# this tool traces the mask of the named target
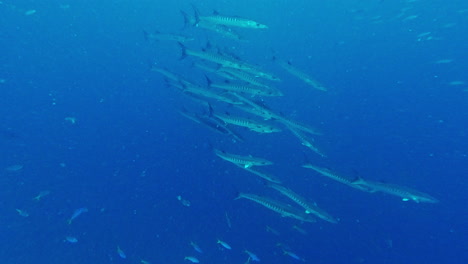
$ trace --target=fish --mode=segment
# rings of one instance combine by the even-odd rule
[[[337,223],[338,221],[332,216],[320,208],[314,203],[309,202],[306,198],[303,197],[291,190],[283,186],[276,184],[267,184],[267,186],[274,189],[290,199],[305,209],[305,213],[308,214],[312,214],[323,220],[327,221],[331,223]]]
[[[232,83],[228,81],[226,81],[222,84],[212,83],[212,81],[207,77],[206,77],[208,84],[209,87],[211,87],[234,92],[238,92],[255,95],[262,96],[280,96],[284,95],[279,90],[270,88],[261,87],[253,85],[247,84],[247,85]]]
[[[259,133],[264,133],[262,134],[281,132],[281,129],[273,126],[266,123],[264,123],[254,120],[246,118],[232,116],[228,114],[220,114],[214,113],[213,115],[227,124],[229,124],[244,127],[252,131]]]
[[[7,167],[6,170],[6,171],[11,172],[17,172],[23,169],[24,167],[24,166],[20,164],[15,164],[17,165],[12,165]]]
[[[245,156],[234,154],[229,153],[216,149],[214,149],[214,153],[219,157],[227,161],[243,167],[245,168],[249,168],[255,166],[266,166],[271,165],[274,163],[270,161],[265,159],[251,156]]]
[[[38,201],[39,201],[44,197],[50,194],[50,191],[46,190],[45,191],[41,191],[38,195],[33,198],[33,200]]]
[[[29,213],[25,211],[20,209],[16,209],[17,212],[20,216],[25,217],[29,217]]]
[[[188,49],[185,45],[178,41],[179,46],[181,49],[181,54],[180,59],[183,59],[189,56],[195,57],[202,60],[212,62],[221,65],[222,67],[238,69],[248,69],[253,67],[250,65],[238,60],[231,57],[225,56],[219,53],[210,52],[205,50],[199,51]]]
[[[245,253],[249,256],[250,260],[259,262],[260,260],[257,255],[247,250],[244,250]]]
[[[199,260],[195,257],[191,256],[187,256],[183,259],[186,260],[187,260],[193,263],[199,263]]]
[[[326,157],[326,155],[313,144],[314,140],[311,138],[310,138],[301,131],[295,128],[287,126],[287,127],[292,133],[295,136],[302,142],[300,143],[313,151],[322,157]]]
[[[217,242],[217,244],[219,244],[224,248],[230,250],[232,249],[230,245],[227,243],[218,239]]]
[[[126,259],[127,256],[126,255],[124,251],[118,246],[117,247],[117,254],[118,254],[120,258],[125,259]]]
[[[198,10],[193,6],[194,11],[195,25],[196,26],[201,22],[214,24],[215,25],[219,25],[231,27],[247,28],[254,29],[266,29],[269,27],[265,25],[250,19],[232,16],[221,16],[218,12],[214,11],[212,16],[200,16]]]
[[[302,131],[303,132],[308,133],[312,135],[322,135],[322,133],[313,128],[312,128],[307,125],[303,124],[299,122],[285,117],[281,115],[276,115],[274,119],[281,123],[287,127],[291,130],[293,129]]]
[[[305,262],[305,259],[300,257],[296,254],[293,252],[283,249],[281,250],[283,250],[283,254],[286,255],[287,255],[296,260],[302,261]]]
[[[263,179],[268,181],[269,182],[280,184],[281,182],[280,180],[273,176],[266,173],[255,170],[251,167],[245,168],[245,165],[235,164],[239,167],[245,170],[258,176]]]
[[[67,224],[71,224],[74,219],[75,219],[82,214],[88,212],[88,209],[85,207],[77,209],[76,209],[71,217],[67,222],[69,223]]]
[[[241,135],[240,135],[234,131],[229,128],[225,126],[224,122],[221,121],[215,118],[211,118],[206,116],[196,115],[198,114],[191,113],[184,109],[183,109],[178,112],[185,117],[195,122],[203,125],[214,131],[224,135],[230,136],[234,139],[240,142],[243,142],[244,140]]]
[[[196,243],[192,242],[190,242],[190,244],[193,248],[193,249],[199,253],[201,253],[202,255],[203,251]]]
[[[364,180],[363,178],[359,178],[352,183],[355,185],[362,186],[370,189],[370,192],[381,192],[397,196],[403,199],[401,201],[413,201],[417,203],[438,203],[439,200],[428,194],[407,187],[401,186],[394,184]]]
[[[273,59],[285,70],[291,74],[304,82],[313,88],[322,91],[327,91],[328,89],[317,81],[312,78],[306,73],[298,69],[292,65],[289,61],[287,62],[279,60],[274,57]]]
[[[147,31],[143,31],[145,40],[148,41],[174,41],[183,43],[186,42],[192,41],[196,38],[180,35],[174,34],[162,33],[156,30],[152,33],[148,33]]]
[[[186,12],[182,11],[180,11],[183,17],[184,21],[184,29],[188,25],[208,30],[218,34],[223,37],[239,41],[247,41],[240,34],[233,29],[229,27],[222,25],[215,24],[204,21],[196,21],[195,17],[193,17],[189,16]]]
[[[372,189],[366,186],[357,184],[356,183],[355,181],[341,176],[325,168],[323,168],[310,164],[303,164],[302,167],[314,170],[318,173],[331,179],[349,186],[362,191],[370,192]]]
[[[261,205],[279,214],[283,217],[287,217],[299,220],[305,222],[316,222],[315,218],[313,218],[310,214],[306,214],[300,210],[283,203],[264,197],[253,194],[244,193],[240,193],[235,200],[243,198],[252,201]]]
[[[64,240],[64,242],[73,243],[77,243],[78,241],[79,240],[75,237],[70,236],[66,236]]]
[[[244,64],[243,63],[241,67],[225,67],[225,66],[219,69],[218,71],[228,74],[237,79],[245,82],[249,84],[254,86],[261,87],[269,89],[275,89],[268,85],[263,82],[259,80],[259,78],[245,71],[248,71],[255,67],[255,66]],[[279,95],[277,96],[282,96],[283,94],[278,90]]]

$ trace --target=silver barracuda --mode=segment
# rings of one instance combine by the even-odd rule
[[[212,87],[228,91],[235,92],[245,93],[254,95],[265,96],[282,96],[282,94],[279,90],[262,87],[260,87],[252,85],[245,85],[228,82],[225,82],[221,84],[213,83],[212,82],[208,77],[206,77],[208,84],[209,87]]]
[[[287,217],[296,219],[305,222],[316,222],[316,219],[309,214],[306,214],[299,209],[292,207],[287,204],[282,203],[268,198],[259,196],[254,194],[240,193],[236,199],[246,199],[252,201],[261,205],[273,211],[279,213],[283,217]]]
[[[192,17],[183,11],[181,11],[181,13],[184,19],[184,26],[190,25],[193,26],[211,31],[216,33],[223,37],[239,41],[246,41],[242,36],[231,28],[223,25],[214,24],[206,21],[196,21],[195,17]]]
[[[268,186],[276,190],[290,199],[305,209],[305,213],[308,214],[312,214],[322,219],[331,223],[336,223],[339,221],[320,208],[314,203],[309,202],[306,198],[303,197],[291,190],[283,186],[276,184],[268,184]]]
[[[306,146],[307,147],[322,157],[326,157],[326,155],[321,152],[313,143],[314,143],[314,139],[310,138],[301,131],[300,131],[295,128],[287,126],[287,127],[292,133],[295,136],[301,141],[302,145]]]
[[[198,10],[193,6],[194,11],[195,25],[197,25],[201,22],[214,24],[217,25],[221,25],[231,27],[247,28],[256,29],[264,29],[269,28],[265,25],[257,22],[253,20],[239,17],[231,16],[223,16],[215,11],[212,16],[200,16]]]
[[[302,167],[314,170],[320,174],[338,182],[342,183],[349,186],[362,191],[370,192],[372,190],[368,187],[359,185],[354,183],[354,181],[350,179],[341,176],[325,168],[320,167],[312,165],[313,164],[303,164]]]
[[[269,182],[280,184],[281,182],[280,180],[273,176],[263,172],[261,172],[252,168],[253,167],[246,167],[242,165],[236,164],[239,167]]]
[[[393,184],[365,180],[361,178],[359,178],[351,183],[365,188],[369,188],[371,192],[380,192],[390,194],[402,198],[402,201],[413,201],[417,203],[439,203],[438,199],[435,198],[428,194],[406,187]]]
[[[214,116],[220,119],[226,123],[229,124],[235,125],[247,128],[252,131],[260,133],[272,133],[279,132],[282,130],[280,129],[272,126],[268,124],[263,123],[249,119],[246,118],[236,117],[230,115],[220,114],[216,114],[215,112]]]
[[[279,65],[288,72],[292,75],[296,77],[315,89],[323,91],[327,91],[327,88],[322,85],[318,82],[312,78],[306,73],[296,68],[289,62],[282,61],[280,60],[276,60]]]
[[[245,168],[249,168],[255,166],[264,166],[271,165],[274,163],[270,161],[265,159],[251,156],[245,156],[234,154],[229,153],[216,149],[214,149],[214,153],[219,157],[227,161],[235,164],[236,165],[241,166]]]
[[[298,121],[292,120],[283,116],[278,116],[280,115],[276,116],[276,120],[289,128],[293,128],[313,135],[321,135],[323,134],[314,129],[304,124],[299,123]]]

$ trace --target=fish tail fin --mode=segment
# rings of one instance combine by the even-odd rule
[[[184,21],[184,25],[182,29],[188,28],[186,27],[189,25],[191,25],[191,21],[189,15],[185,12],[181,10],[180,11],[180,12],[183,17]]]
[[[200,17],[198,9],[195,7],[196,6],[192,4],[192,6],[194,13],[194,21],[193,25],[195,26],[199,26],[198,25],[200,21]]]

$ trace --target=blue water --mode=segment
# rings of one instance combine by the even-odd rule
[[[255,253],[263,263],[425,263],[468,263],[467,175],[468,171],[468,53],[466,48],[468,27],[468,4],[461,0],[396,1],[360,0],[310,1],[301,0],[215,1],[65,1],[4,1],[0,2],[0,185],[0,262],[7,264],[52,263],[139,263],[141,259],[154,263],[184,263],[185,256],[195,256],[203,263],[246,263],[246,249]],[[201,114],[203,109],[164,84],[163,76],[149,70],[152,63],[172,70],[194,81],[204,84],[203,73],[192,67],[193,58],[180,59],[180,48],[171,41],[146,42],[142,31],[156,31],[183,34],[197,38],[186,46],[198,51],[208,40],[213,46],[227,48],[246,61],[260,65],[284,79],[277,85],[286,95],[280,98],[265,98],[265,103],[278,112],[319,129],[324,135],[314,139],[327,158],[315,155],[288,132],[262,135],[239,129],[246,142],[235,142],[179,115],[177,111],[184,105]],[[238,192],[247,192],[285,200],[256,177],[214,156],[211,147],[267,158],[276,163],[266,170],[340,220],[337,225],[324,222],[306,223],[283,217],[247,200],[234,200]],[[311,163],[328,168],[346,177],[361,177],[410,187],[430,194],[441,201],[436,204],[405,202],[394,196],[361,192],[330,180],[300,166],[307,159]],[[184,29],[180,9],[192,13],[191,2],[205,15],[217,10],[222,14],[251,18],[268,25],[268,30],[238,29],[247,42],[234,41],[204,30],[190,27]],[[272,59],[273,55],[289,61],[327,86],[328,92],[315,91],[283,70]],[[302,261],[284,255],[278,243],[298,255]],[[74,211],[83,207],[90,209],[67,224]],[[229,243],[233,250],[226,250],[216,243],[218,238]],[[51,193],[37,202],[32,199],[45,189]],[[199,254],[189,245],[195,241],[205,253]],[[64,242],[67,236],[76,237],[77,243]],[[117,254],[118,246],[126,253],[125,260]],[[190,201],[190,206],[184,206],[177,196]],[[279,231],[278,235],[266,231],[267,226]],[[26,211],[29,216],[21,216],[15,209]],[[293,226],[301,227],[307,234],[299,233]]]

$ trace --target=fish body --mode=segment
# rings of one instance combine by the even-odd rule
[[[305,146],[313,151],[322,157],[326,157],[326,155],[324,154],[315,146],[314,141],[312,138],[310,138],[301,131],[295,128],[291,127],[288,126],[287,128],[291,131],[293,135],[297,137],[301,142],[301,144]]]
[[[244,250],[245,253],[249,256],[250,260],[254,261],[259,262],[260,260],[257,255],[247,250]]]
[[[236,199],[240,199],[242,198],[250,200],[263,206],[279,214],[283,217],[287,217],[296,219],[305,222],[316,222],[315,218],[313,218],[310,214],[306,214],[298,209],[274,200],[264,197],[259,196],[254,194],[240,193]]]
[[[381,192],[393,195],[402,198],[402,201],[413,201],[417,203],[438,203],[439,201],[435,198],[428,194],[406,187],[387,183],[370,181],[362,179],[363,178],[359,178],[353,182],[353,184],[367,188],[368,188],[373,192]]]
[[[191,256],[187,256],[183,259],[186,260],[187,260],[193,263],[199,263],[199,260],[195,257]]]
[[[325,168],[323,168],[310,164],[303,164],[302,167],[311,169],[317,172],[322,175],[327,177],[331,179],[349,186],[359,190],[364,191],[370,192],[371,190],[370,188],[364,185],[360,185],[355,183],[354,181],[347,178],[341,176]]]
[[[85,207],[77,209],[76,209],[71,217],[68,221],[68,224],[71,224],[74,219],[75,219],[82,214],[88,212],[88,209]]]
[[[33,198],[33,200],[38,201],[39,201],[44,197],[50,194],[50,191],[46,190],[45,191],[41,191],[38,195]]]
[[[232,249],[230,245],[227,243],[218,239],[217,242],[219,244],[224,248],[230,250]]]
[[[245,168],[249,168],[253,166],[264,166],[271,165],[274,163],[270,161],[265,159],[251,156],[245,156],[234,154],[229,153],[216,149],[214,149],[214,153],[219,157],[225,160]]]
[[[66,236],[64,241],[70,243],[77,243],[78,241],[79,240],[75,237],[70,236]]]
[[[239,167],[245,170],[258,176],[263,179],[268,181],[268,182],[280,184],[281,182],[280,180],[273,176],[263,172],[261,172],[252,168],[253,167],[247,167],[247,168],[244,166],[239,164],[235,164]]]
[[[253,20],[239,17],[229,16],[223,16],[216,12],[215,12],[210,16],[200,16],[198,10],[193,6],[194,12],[195,26],[202,22],[216,25],[220,25],[230,27],[248,28],[253,29],[264,29],[269,28],[265,25],[257,22]]]
[[[230,124],[247,128],[252,131],[260,133],[272,133],[279,132],[282,130],[265,123],[260,122],[245,118],[237,117],[235,117],[230,115],[216,114],[217,113],[213,114],[213,115],[228,124]]]
[[[193,248],[193,249],[199,253],[201,253],[202,255],[203,251],[196,243],[192,242],[190,242],[190,244]]]
[[[127,256],[126,255],[122,249],[118,246],[117,247],[117,254],[118,254],[120,258],[125,259],[126,259]]]
[[[276,190],[290,199],[305,209],[305,213],[308,214],[312,214],[322,219],[331,223],[335,223],[339,222],[336,219],[320,208],[315,204],[310,202],[305,198],[301,196],[293,191],[283,186],[276,184],[269,184],[268,186]]]
[[[301,80],[313,88],[322,91],[326,91],[329,90],[317,81],[313,79],[306,73],[300,70],[293,66],[290,62],[286,62],[279,60],[277,60],[278,64],[284,69],[292,75]]]

